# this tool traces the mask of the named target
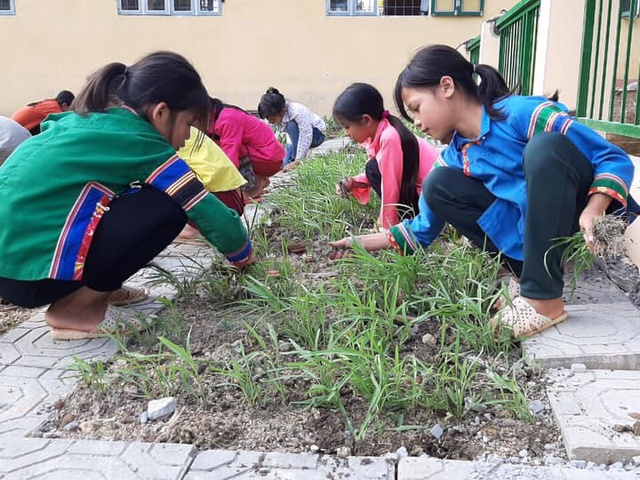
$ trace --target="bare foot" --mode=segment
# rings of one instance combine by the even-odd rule
[[[84,287],[70,295],[50,305],[45,314],[45,322],[51,327],[61,329],[67,329],[91,332],[103,321],[108,304],[106,300],[110,292],[100,292]]]
[[[200,233],[197,229],[193,227],[188,224],[185,225],[185,226],[178,236],[177,239],[191,240],[200,237]]]
[[[289,172],[295,169],[300,163],[299,159],[294,161],[284,166],[282,170],[284,172]]]

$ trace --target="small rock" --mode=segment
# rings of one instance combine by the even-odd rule
[[[27,438],[42,438],[43,436],[43,432],[36,430],[31,430],[24,433],[26,434],[22,435]]]
[[[340,458],[346,458],[350,456],[351,454],[351,448],[344,446],[336,448],[336,455]]]
[[[409,456],[409,454],[406,448],[407,447],[401,446],[396,452],[397,458],[400,459],[404,458]]]
[[[552,455],[546,455],[544,458],[545,465],[558,465],[564,463],[562,459]]]
[[[634,465],[639,466],[640,466],[640,455],[632,457],[632,462],[633,460]]]
[[[309,447],[310,452],[313,454],[314,454],[318,453],[319,449],[319,447],[317,445],[313,444]]]
[[[541,413],[545,410],[545,406],[543,402],[539,400],[534,400],[530,402],[529,402],[528,406],[529,410],[533,415],[537,415]]]
[[[431,430],[431,434],[437,439],[440,439],[442,436],[444,432],[442,426],[441,428],[440,424],[435,424]]]
[[[399,459],[396,453],[390,452],[388,452],[384,454],[383,457],[387,462],[397,462]]]
[[[148,423],[149,419],[148,414],[147,412],[142,412],[139,417],[139,419],[141,424],[145,424]]]
[[[78,429],[80,424],[79,423],[78,421],[74,420],[65,425],[63,429],[66,431],[74,431]]]
[[[624,465],[622,462],[615,462],[609,466],[609,470],[619,470],[623,469]]]
[[[90,433],[98,429],[102,426],[102,422],[98,420],[91,420],[83,422],[82,422],[79,427],[80,430],[84,433]]]
[[[587,462],[584,460],[571,460],[569,463],[571,467],[575,468],[582,469],[586,468]]]
[[[428,345],[432,345],[432,346],[436,345],[437,342],[435,337],[431,334],[430,333],[426,333],[426,334],[422,336],[422,343]]]
[[[480,420],[479,416],[476,416],[474,420],[474,425],[478,426],[479,424],[480,426]]]
[[[571,364],[571,371],[575,373],[583,373],[587,372],[587,368],[585,364],[577,363],[573,363],[575,364]]]
[[[59,438],[59,434],[55,432],[47,432],[43,433],[43,438],[48,439],[55,439]]]
[[[529,452],[528,451],[527,449],[522,449],[524,450],[519,451],[519,457],[523,458],[528,457]]]
[[[65,403],[64,399],[57,399],[53,404],[54,408],[59,410],[63,408]]]
[[[60,422],[60,427],[64,428],[70,423],[74,421],[76,417],[72,414],[70,412],[66,412],[63,416]]]
[[[554,451],[557,449],[557,445],[554,443],[548,443],[544,445],[544,450],[549,452]]]
[[[150,401],[147,409],[148,419],[152,421],[165,419],[171,416],[175,410],[177,406],[177,401],[175,397],[165,397],[160,399]]]

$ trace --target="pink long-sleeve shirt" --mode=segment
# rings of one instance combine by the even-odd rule
[[[219,138],[218,142],[220,146],[236,167],[240,166],[238,161],[248,155],[253,160],[268,162],[281,163],[285,155],[285,150],[277,140],[270,126],[256,117],[235,108],[225,107],[220,113],[217,119],[209,128],[209,135],[214,134]]]
[[[375,136],[362,144],[366,149],[369,158],[377,160],[382,179],[381,191],[382,195],[381,202],[381,208],[378,221],[383,228],[388,228],[399,223],[400,219],[397,208],[399,203],[403,169],[403,156],[400,136],[397,131],[386,119],[382,119],[378,126]],[[419,196],[421,194],[423,181],[431,169],[438,156],[437,150],[424,139],[417,137],[418,142],[420,163],[418,172],[416,188]],[[352,189],[352,194],[360,204],[365,204],[369,201],[371,188],[365,173],[353,177],[353,181],[367,186],[362,187],[356,186]]]

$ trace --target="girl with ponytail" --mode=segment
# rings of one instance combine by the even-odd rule
[[[207,122],[209,114],[209,97],[198,73],[186,59],[172,52],[155,52],[130,65],[112,63],[95,72],[71,106],[74,111],[49,116],[42,126],[42,133],[24,143],[2,166],[0,173],[0,259],[0,297],[18,306],[35,307],[50,304],[44,316],[55,339],[78,339],[124,333],[145,328],[146,324],[135,311],[118,307],[145,299],[149,295],[142,289],[123,286],[124,282],[160,253],[180,232],[188,220],[196,224],[206,239],[239,267],[251,262],[251,245],[241,219],[206,190],[187,165],[176,153],[189,137],[191,125]]]
[[[335,188],[339,196],[345,197],[351,195],[362,204],[366,204],[369,200],[371,188],[381,200],[381,208],[378,220],[379,227],[388,228],[397,224],[404,218],[413,218],[419,211],[418,201],[422,188],[422,184],[437,157],[437,150],[423,139],[417,137],[397,118],[384,109],[382,96],[376,88],[366,83],[354,83],[338,96],[333,107],[333,117],[343,127],[350,138],[365,147],[369,157],[364,173],[340,181]]]
[[[479,247],[499,257],[513,275],[490,324],[508,328],[514,337],[529,336],[564,321],[562,248],[554,246],[554,240],[582,230],[588,248],[593,248],[593,228],[595,220],[606,213],[636,213],[638,207],[628,193],[633,174],[633,164],[625,152],[570,116],[565,106],[556,102],[557,98],[513,95],[498,71],[487,65],[473,65],[456,50],[446,45],[433,45],[420,49],[398,77],[395,88],[395,100],[401,115],[432,136],[449,143],[424,183],[419,216],[393,227],[387,233],[356,237],[368,251],[394,246],[403,254],[412,253],[417,246],[428,247],[434,240],[447,222]],[[333,244],[338,258],[352,245],[353,239],[347,238]]]

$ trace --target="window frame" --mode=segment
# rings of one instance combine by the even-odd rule
[[[634,14],[632,16],[631,12],[631,8],[632,0],[628,0],[629,4],[628,9],[624,9],[623,2],[625,0],[621,0],[620,5],[620,14],[621,18],[627,19],[634,18],[639,18],[640,16],[640,0],[636,0],[636,10]]]
[[[438,10],[437,7],[438,0],[431,0],[431,8],[429,14],[433,16],[484,16],[484,0],[479,0],[479,10],[473,11],[463,11],[462,8],[464,0],[453,0],[453,10],[444,11],[442,10]]]
[[[358,17],[375,16],[379,16],[379,4],[378,0],[374,0],[374,12],[358,12],[356,8],[357,0],[346,0],[347,4],[347,11],[332,11],[330,8],[331,4],[331,0],[326,0],[326,15],[334,17],[356,16]]]
[[[122,8],[122,4],[123,0],[117,0],[118,11],[118,15],[148,16],[218,16],[222,15],[222,8],[223,0],[211,0],[217,2],[217,11],[210,11],[202,9],[200,5],[200,0],[190,0],[191,6],[191,10],[176,10],[174,0],[164,0],[165,4],[165,8],[162,10],[148,10],[148,0],[139,0],[139,8],[135,10],[126,10]]]
[[[11,16],[16,14],[15,4],[15,0],[9,0],[9,9],[7,10],[0,10],[0,16],[6,15],[7,16]]]

